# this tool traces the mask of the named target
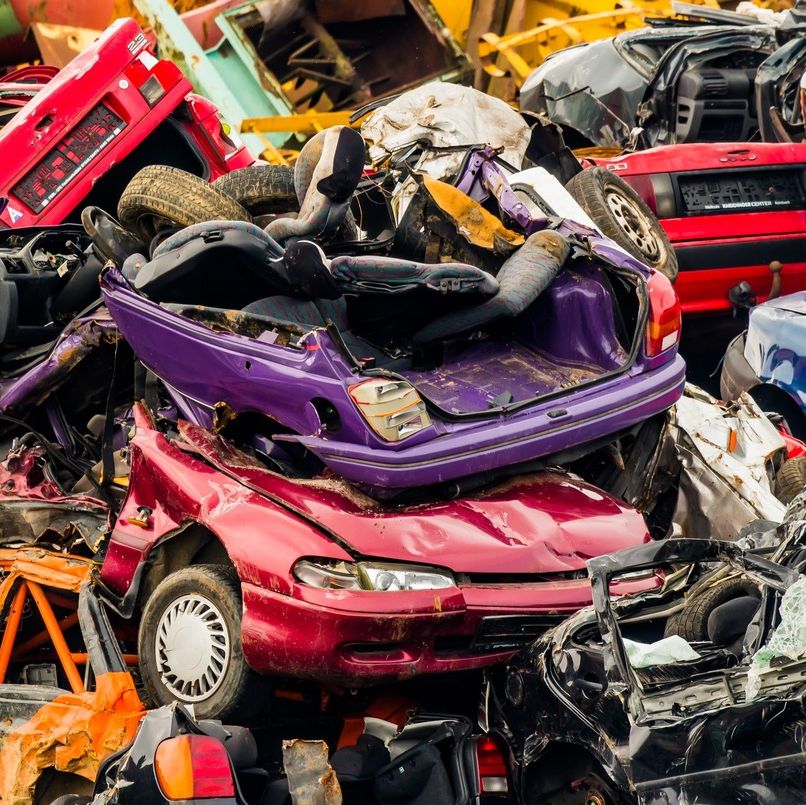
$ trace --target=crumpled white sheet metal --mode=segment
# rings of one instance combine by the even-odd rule
[[[745,525],[757,519],[781,522],[786,508],[773,494],[767,469],[775,454],[786,448],[781,435],[748,394],[744,394],[728,407],[701,390],[688,384],[684,395],[672,410],[669,432],[682,468],[676,511],[673,517],[673,536],[700,538],[734,539]]]
[[[361,126],[360,132],[368,145],[371,164],[380,164],[393,153],[403,152],[421,140],[435,148],[487,145],[503,149],[500,156],[517,170],[521,167],[530,136],[530,129],[521,116],[505,102],[469,87],[434,81],[407,92],[372,113]],[[461,149],[453,152],[425,151],[416,164],[415,169],[438,179],[457,173],[467,153]],[[417,185],[409,178],[395,192],[399,208],[396,212],[398,221]]]
[[[780,622],[765,645],[753,657],[747,674],[746,695],[747,702],[756,697],[760,688],[761,676],[772,668],[773,661],[782,658],[795,660],[806,656],[806,576],[802,576],[787,589],[782,598],[779,610]]]

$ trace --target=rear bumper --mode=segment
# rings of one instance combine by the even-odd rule
[[[242,645],[245,659],[257,672],[333,682],[354,688],[414,677],[419,674],[475,669],[503,661],[567,615],[591,603],[591,590],[588,578],[517,585],[482,586],[475,585],[439,590],[397,593],[353,591],[298,590],[307,600],[276,593],[246,582],[242,584],[244,607],[242,626]],[[654,578],[614,586],[614,590],[627,595],[656,586]]]
[[[769,269],[769,262],[780,259],[784,266],[782,274],[782,295],[806,289],[806,262],[802,257],[806,252],[806,237],[800,241],[802,250],[799,255],[800,259],[787,261],[779,245],[782,240],[766,241],[765,262],[749,263],[747,255],[729,267],[712,266],[707,263],[697,263],[689,251],[701,247],[674,245],[681,266],[675,286],[679,297],[684,315],[727,313],[733,309],[728,297],[729,290],[743,281],[747,281],[760,301],[765,301],[770,290],[772,278]],[[698,256],[697,260],[706,259],[708,255]]]
[[[528,411],[503,418],[447,425],[448,432],[408,448],[393,450],[376,450],[363,445],[302,436],[298,440],[315,452],[334,470],[350,481],[375,487],[402,488],[435,484],[452,479],[489,471],[552,455],[612,435],[667,409],[679,399],[685,383],[685,361],[677,354],[674,359],[657,368],[631,375],[627,373],[612,380],[534,407]]]
[[[743,332],[731,341],[726,351],[720,377],[720,393],[724,401],[736,400],[744,392],[749,391],[759,385],[761,381],[745,358],[744,352],[747,333]]]

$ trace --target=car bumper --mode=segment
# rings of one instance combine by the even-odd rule
[[[284,595],[244,582],[243,595],[242,645],[245,659],[257,672],[333,682],[355,688],[413,677],[421,674],[476,669],[506,660],[568,614],[591,603],[591,590],[588,578],[527,584],[470,585],[442,590],[407,592],[331,591],[297,586],[295,592],[304,598]],[[614,592],[629,594],[657,586],[655,577],[614,585]]]
[[[559,453],[614,434],[667,409],[680,398],[685,384],[685,361],[677,354],[673,359],[655,368],[633,375],[626,373],[611,380],[534,407],[527,412],[509,417],[451,425],[450,432],[412,446],[393,450],[378,450],[363,445],[313,437],[293,437],[318,455],[330,468],[350,481],[374,487],[399,488],[430,485],[473,474],[482,473]]]

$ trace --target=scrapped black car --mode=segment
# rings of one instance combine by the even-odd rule
[[[581,44],[550,55],[526,80],[519,95],[522,110],[542,114],[561,126],[567,143],[574,148],[593,146],[621,148],[642,148],[679,143],[703,142],[790,141],[802,122],[798,85],[806,63],[806,10],[791,10],[780,25],[767,25],[740,14],[702,9],[693,17],[669,20],[650,20],[652,27],[628,31],[604,40]]]
[[[489,725],[509,743],[517,801],[559,803],[726,803],[801,803],[806,785],[806,714],[803,703],[806,673],[806,578],[798,572],[804,568],[803,540],[806,527],[801,511],[798,518],[755,537],[757,548],[744,550],[735,542],[669,539],[592,560],[588,563],[595,603],[544,635],[494,680],[486,695]],[[612,580],[661,569],[668,573],[661,589],[613,601],[608,591]]]
[[[328,744],[319,738],[299,738],[282,740],[282,757],[266,743],[267,732],[195,718],[177,701],[146,713],[131,744],[106,760],[100,768],[92,796],[65,796],[50,805],[168,805],[172,802],[206,801],[218,805],[291,805],[297,803],[360,805],[425,805],[432,802],[447,805],[493,805],[508,801],[508,776],[504,757],[495,739],[477,734],[470,720],[463,716],[413,713],[399,732],[394,724],[375,719],[375,731],[362,733],[354,744],[341,747],[328,756]],[[274,734],[269,743],[281,745]],[[283,729],[278,723],[272,732]]]

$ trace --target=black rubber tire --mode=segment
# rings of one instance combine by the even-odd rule
[[[677,257],[671,242],[650,208],[626,182],[609,170],[598,167],[590,167],[575,175],[565,186],[567,190],[604,234],[641,262],[659,271],[674,283],[678,273]],[[608,197],[611,193],[620,197],[631,215],[651,236],[646,249],[642,249],[627,233],[626,222],[620,221],[609,204]]]
[[[775,494],[777,498],[787,505],[791,502],[806,488],[806,457],[795,457],[785,461],[778,471],[775,478]]]
[[[745,595],[758,595],[758,589],[749,579],[737,577],[718,582],[687,600],[682,610],[668,619],[664,633],[665,638],[676,634],[689,642],[708,641],[708,620],[712,611],[726,602]]]
[[[151,165],[143,168],[133,177],[119,199],[117,212],[120,222],[147,244],[163,228],[171,226],[183,227],[211,220],[231,220],[251,222],[251,216],[237,201],[197,176],[173,167],[161,165]]]
[[[294,185],[294,173],[292,168],[286,166],[270,165],[261,165],[243,168],[222,176],[213,183],[213,187],[239,202],[253,216],[272,214],[286,214],[300,211]]]
[[[175,701],[173,694],[162,683],[157,665],[155,639],[158,625],[164,611],[181,595],[196,594],[213,603],[222,614],[229,634],[230,657],[223,682],[207,699],[194,702],[196,719],[210,719],[231,720],[235,723],[250,721],[263,713],[261,706],[265,701],[263,694],[268,682],[248,666],[243,656],[240,635],[242,611],[242,597],[239,579],[234,569],[230,565],[202,564],[181,569],[163,579],[148,599],[143,610],[138,633],[138,645],[141,675],[148,703],[156,707]]]

